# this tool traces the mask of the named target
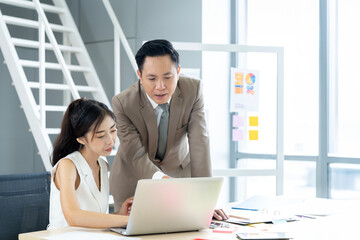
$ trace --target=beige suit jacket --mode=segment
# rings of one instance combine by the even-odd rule
[[[158,141],[158,130],[156,118],[154,110],[143,89],[139,81],[121,93],[112,98],[112,102],[120,141],[120,145],[111,168],[110,179],[110,190],[114,198],[115,204],[115,211],[119,210],[123,201],[134,195],[137,182],[140,179],[150,179],[156,171],[161,171],[172,177],[204,177],[211,176],[211,165],[209,147],[209,140],[204,113],[204,104],[201,85],[199,80],[188,78],[181,75],[176,88],[170,102],[170,110],[167,147],[164,158],[161,162],[157,159],[155,159]]]

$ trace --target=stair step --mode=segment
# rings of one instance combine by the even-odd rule
[[[68,85],[64,84],[63,84],[45,83],[45,89],[56,90],[69,90],[70,88]],[[84,86],[76,85],[76,89],[79,91],[88,92],[97,92],[98,90],[97,88],[89,86]],[[30,88],[39,88],[40,86],[41,85],[37,82],[28,82]]]
[[[58,112],[65,112],[68,106],[63,106],[49,105],[45,105],[45,111]],[[40,106],[38,105],[36,107],[38,112],[40,110]]]
[[[0,4],[1,3],[14,6],[30,9],[36,9],[35,4],[35,3],[31,1],[19,0],[0,0]],[[47,12],[62,14],[65,12],[64,9],[54,6],[47,4],[41,3],[41,7]]]
[[[46,128],[45,130],[47,134],[59,134],[61,130],[60,128]]]
[[[16,38],[12,38],[12,40],[15,46],[19,47],[36,48],[36,49],[39,48],[39,42],[37,41],[28,40],[24,39]],[[60,50],[66,52],[71,52],[78,53],[82,52],[82,49],[78,47],[69,46],[63,45],[59,45]],[[48,50],[53,50],[53,46],[49,43],[45,43],[45,49]]]
[[[69,71],[80,72],[87,72],[91,71],[91,68],[82,66],[74,65],[67,65]],[[38,61],[22,60],[20,60],[20,64],[24,67],[26,67],[39,68],[39,64],[40,65]],[[45,68],[48,69],[58,70],[62,70],[61,65],[57,63],[50,63],[46,62],[45,64]]]
[[[15,17],[11,16],[4,15],[3,17],[5,22],[8,24],[13,25],[32,28],[38,29],[39,27],[39,23],[38,21],[30,20],[22,18]],[[50,26],[53,31],[64,32],[73,32],[73,29],[60,25],[54,24],[50,24]]]

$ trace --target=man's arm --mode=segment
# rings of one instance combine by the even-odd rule
[[[191,112],[189,121],[188,130],[189,146],[190,150],[191,168],[191,173],[192,177],[206,177],[211,176],[211,163],[210,154],[209,137],[205,119],[204,105],[204,101],[202,91],[202,84],[200,83],[198,87],[197,96]]]
[[[140,135],[138,131],[133,124],[124,111],[121,101],[115,96],[112,100],[114,112],[116,117],[116,123],[118,131],[118,136],[120,140],[119,153],[120,151],[120,160],[125,161],[130,171],[140,179],[147,178],[152,178],[155,172],[160,171],[160,169],[148,158],[148,154],[145,150],[145,148],[142,144],[140,139]]]

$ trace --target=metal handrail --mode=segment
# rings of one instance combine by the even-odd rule
[[[39,16],[39,20],[44,24],[45,32],[46,32],[51,44],[53,45],[55,55],[60,65],[64,75],[67,82],[70,87],[70,90],[74,99],[77,99],[81,97],[76,89],[74,81],[68,68],[67,67],[65,60],[62,54],[60,49],[53,32],[48,21],[44,11],[42,8],[39,0],[33,0],[35,4],[37,12]],[[42,42],[40,42],[40,44],[45,44]]]
[[[115,95],[119,93],[121,89],[120,80],[120,42],[122,43],[126,53],[133,68],[136,75],[137,75],[137,65],[135,59],[135,57],[132,51],[124,33],[119,22],[111,5],[109,1],[110,0],[103,0],[103,3],[108,14],[113,24],[114,28],[114,63],[114,83]]]

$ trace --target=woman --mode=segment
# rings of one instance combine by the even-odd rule
[[[122,205],[120,211],[116,214],[107,214],[108,207],[109,191],[108,170],[109,166],[105,158],[101,157],[110,155],[116,139],[115,115],[110,111],[106,105],[97,101],[82,98],[72,102],[68,107],[63,118],[60,134],[55,142],[52,158],[52,179],[51,183],[49,223],[48,229],[70,226],[97,228],[104,228],[122,226],[127,224],[130,211],[133,199],[129,198]]]

